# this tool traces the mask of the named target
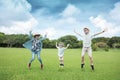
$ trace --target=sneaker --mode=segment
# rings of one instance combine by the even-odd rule
[[[43,69],[43,64],[41,64],[41,69]]]
[[[62,67],[63,69],[64,65],[65,64],[60,64],[59,68],[60,67]]]
[[[28,66],[29,70],[31,66],[31,63],[29,63]]]
[[[85,64],[83,64],[85,63],[81,64],[81,68],[83,68]]]
[[[94,70],[94,65],[91,65],[92,70]]]

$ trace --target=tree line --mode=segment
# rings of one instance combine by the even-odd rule
[[[23,47],[22,44],[29,40],[29,39],[28,35],[22,34],[5,34],[1,32],[0,33],[0,47],[21,47],[19,48]],[[70,44],[70,48],[82,48],[82,41],[77,39],[77,37],[72,35],[65,35],[67,36],[63,36],[55,40],[51,40],[48,38],[43,41],[43,48],[55,48],[56,41],[57,42],[64,42],[65,46],[66,44]],[[98,47],[101,48],[120,48],[120,37],[104,38],[106,37],[101,37],[97,38],[94,38],[92,41],[92,46],[94,49],[95,51]]]

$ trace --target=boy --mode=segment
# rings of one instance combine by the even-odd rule
[[[43,37],[41,38],[40,39],[41,35],[39,34],[35,34],[33,38],[31,31],[32,32],[31,30],[29,33],[29,36],[30,40],[23,44],[24,47],[29,49],[30,51],[31,49],[32,57],[30,61],[29,62],[28,67],[30,70],[31,64],[34,60],[35,58],[35,54],[37,54],[37,57],[41,65],[40,64],[41,68],[42,69],[43,69],[43,65],[42,60],[40,56],[40,55],[42,48],[42,41],[46,38],[47,34]]]
[[[85,28],[83,29],[85,34],[83,35],[81,35],[74,30],[74,32],[83,38],[83,46],[82,51],[82,55],[81,59],[82,57],[81,63],[82,61],[81,66],[82,70],[85,64],[84,63],[84,57],[86,52],[88,52],[89,58],[90,58],[90,62],[92,70],[94,70],[94,67],[92,54],[91,41],[94,36],[101,34],[105,32],[105,30],[103,30],[103,31],[93,35],[89,35],[91,34],[89,32],[91,31],[87,28]]]
[[[56,48],[58,48],[58,55],[60,63],[60,67],[64,67],[64,50],[68,48],[69,46],[69,44],[67,44],[67,47],[64,47],[64,43],[62,42],[60,42],[57,46],[57,41],[56,44]]]

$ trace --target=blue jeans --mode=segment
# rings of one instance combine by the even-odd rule
[[[40,56],[40,51],[33,51],[35,52],[31,51],[32,55],[32,57],[29,62],[30,63],[32,63],[35,59],[35,54],[37,54],[37,57],[40,63],[41,64],[42,64],[42,60]]]

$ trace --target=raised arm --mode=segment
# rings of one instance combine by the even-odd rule
[[[66,48],[64,49],[67,49],[68,48],[70,44],[67,44]]]
[[[56,43],[56,48],[58,48],[57,41]]]
[[[32,31],[29,31],[29,38],[32,39],[33,38]]]
[[[107,31],[106,30],[105,28],[103,31],[93,35],[94,36],[101,34]]]
[[[47,35],[47,32],[44,36],[44,38],[43,36],[40,40],[42,41],[46,39]]]
[[[82,35],[81,35],[77,32],[76,31],[74,28],[74,32],[78,35],[82,37]]]

